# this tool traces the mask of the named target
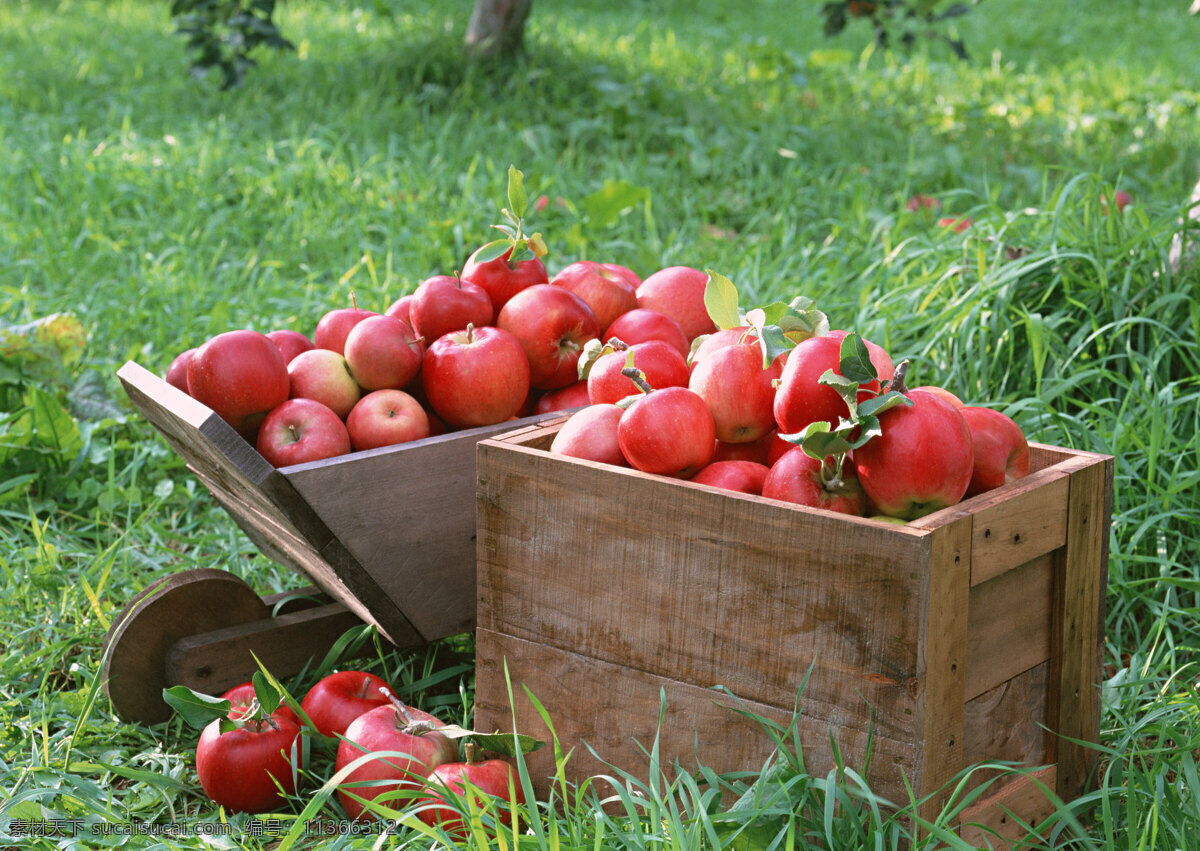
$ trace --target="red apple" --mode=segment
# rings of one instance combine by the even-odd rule
[[[315,345],[311,339],[300,332],[288,329],[279,329],[267,333],[266,336],[274,342],[279,348],[284,357],[286,363],[290,363],[298,354],[314,349]]]
[[[693,482],[749,494],[761,494],[764,481],[770,469],[765,465],[754,461],[738,460],[712,461],[700,470],[691,480]]]
[[[828,369],[840,375],[840,351],[842,339],[848,332],[838,331],[827,335],[809,338],[799,343],[789,354],[784,365],[774,403],[774,416],[781,432],[785,434],[798,433],[814,422],[825,421],[835,428],[840,419],[849,416],[849,408],[835,389],[820,383],[819,379]],[[894,372],[890,358],[879,346],[864,340],[872,364],[882,380],[888,380]],[[858,394],[859,402],[879,392],[880,384],[878,380],[863,385]]]
[[[427,780],[428,794],[418,800],[417,814],[422,821],[431,826],[439,825],[451,836],[464,838],[469,834],[462,818],[473,811],[486,811],[499,825],[512,826],[512,814],[509,809],[510,802],[525,803],[525,797],[517,771],[510,763],[501,759],[493,759],[477,762],[448,762],[434,768]]]
[[[938,226],[944,228],[951,228],[957,233],[961,233],[967,229],[973,224],[973,220],[968,217],[943,217],[938,219]]]
[[[509,332],[519,341],[530,362],[530,382],[532,387],[546,390],[564,387],[578,380],[577,365],[585,343],[599,335],[599,329],[593,312],[582,299],[565,289],[548,284],[537,284],[522,290],[511,298],[499,312],[495,326]]]
[[[323,403],[344,420],[361,397],[362,390],[350,371],[345,357],[331,350],[314,348],[296,356],[287,366],[289,376],[291,397],[311,399]]]
[[[439,418],[452,428],[474,427],[503,422],[515,415],[525,401],[530,389],[530,364],[520,342],[511,333],[495,327],[486,326],[448,333],[433,343],[426,352],[421,373],[424,391],[430,405]]]
[[[542,394],[535,403],[532,413],[539,414],[582,407],[590,404],[587,380],[581,380],[567,386]]]
[[[189,393],[187,382],[187,372],[190,361],[196,350],[196,346],[182,352],[175,357],[169,365],[164,377],[167,383],[185,393]]]
[[[236,330],[218,334],[197,348],[188,365],[187,382],[191,395],[218,414],[245,438],[253,443],[259,426],[269,411],[288,399],[290,387],[286,363],[278,347],[263,334],[248,330]]]
[[[949,402],[957,408],[962,409],[965,405],[958,396],[939,386],[926,385],[910,388],[912,389],[927,392],[937,395]]]
[[[941,204],[940,200],[933,196],[917,194],[910,197],[906,204],[906,209],[912,212],[918,212],[925,210],[937,211],[941,209]]]
[[[371,820],[376,817],[352,796],[371,801],[398,791],[416,792],[422,788],[429,773],[438,765],[457,760],[458,752],[454,742],[436,730],[444,724],[430,714],[394,703],[373,709],[357,717],[348,727],[337,749],[335,769],[338,773],[360,759],[366,760],[350,772],[338,790],[339,799],[348,816],[357,820]],[[392,799],[378,803],[398,809],[405,805],[404,799]],[[382,752],[396,752],[402,756],[370,756]],[[376,781],[387,781],[378,785],[362,785]]]
[[[854,460],[863,489],[880,513],[911,520],[958,502],[963,497],[971,480],[974,467],[974,453],[970,429],[960,411],[940,396],[922,391],[907,391],[912,406],[901,405],[885,411],[878,417],[882,433],[854,451]]]
[[[296,398],[286,400],[271,411],[262,423],[257,436],[257,451],[274,467],[284,467],[346,454],[351,451],[351,440],[346,425],[336,413],[322,403],[309,399]]]
[[[229,689],[221,695],[221,699],[230,700],[231,708],[228,717],[233,720],[238,720],[247,714],[247,709],[253,705],[257,698],[255,692],[253,682],[247,681]],[[299,723],[295,712],[285,703],[281,703],[272,715],[281,715],[288,718],[294,722]]]
[[[712,412],[718,440],[730,443],[753,442],[776,427],[774,407],[776,392],[774,382],[782,375],[778,362],[764,369],[762,349],[756,344],[738,344],[718,348],[701,359],[691,374],[688,386],[705,400]]]
[[[708,313],[704,300],[704,294],[709,276],[703,271],[685,266],[672,266],[660,270],[647,277],[636,290],[638,307],[655,310],[670,316],[678,322],[689,342],[699,336],[716,331],[716,326]]]
[[[709,354],[724,347],[745,342],[748,325],[735,328],[718,330],[705,336],[689,357],[689,369],[694,370],[697,364]],[[750,341],[757,345],[757,336]]]
[[[838,478],[832,457],[820,461],[806,454],[800,447],[796,446],[783,453],[772,466],[763,484],[762,493],[764,497],[856,516],[862,516],[866,506],[865,494],[858,480],[853,462],[846,461]]]
[[[642,279],[632,270],[622,265],[613,263],[602,263],[603,267],[620,275],[636,287],[642,283]]]
[[[411,328],[402,320],[384,315],[377,315],[363,319],[352,328],[345,340],[345,358],[356,381],[364,390],[401,389],[414,380],[420,371],[424,350],[423,344],[415,337]]]
[[[321,735],[331,737],[344,734],[351,723],[359,716],[382,705],[390,705],[390,701],[383,689],[391,689],[386,681],[372,673],[350,670],[344,670],[329,674],[322,678],[309,689],[301,702],[301,708]]]
[[[774,428],[756,440],[742,443],[728,443],[717,439],[712,461],[753,461],[769,467],[773,461],[768,457],[778,435],[778,430]],[[780,441],[787,447],[792,446],[784,441]]]
[[[437,275],[424,280],[413,294],[410,311],[412,325],[418,335],[422,336],[428,344],[447,333],[464,329],[470,324],[479,327],[493,324],[495,315],[490,296],[482,287],[457,277],[446,275]]]
[[[660,390],[654,390],[631,404],[620,419],[618,430],[619,445],[629,465],[641,471],[688,479],[710,462],[714,450],[716,437],[712,414],[702,398],[685,387],[670,387]]]
[[[384,315],[392,316],[405,322],[412,328],[411,309],[413,298],[413,294],[406,294],[393,301],[384,311]]]
[[[623,314],[603,332],[601,339],[606,342],[615,337],[629,345],[657,339],[669,343],[686,359],[690,352],[690,342],[679,323],[667,315],[655,310],[637,308]]]
[[[618,441],[618,428],[624,409],[614,404],[601,403],[586,407],[573,414],[554,437],[550,449],[551,453],[590,460],[620,466],[628,466]]]
[[[598,263],[587,261],[579,261],[566,266],[549,283],[572,292],[583,300],[592,310],[600,329],[605,329],[622,314],[638,307],[636,290],[637,284],[632,282],[623,274]]]
[[[964,496],[974,496],[1025,476],[1030,471],[1030,451],[1026,437],[1015,421],[1000,411],[976,406],[964,406],[958,409],[969,427],[974,453],[973,474]]]
[[[343,355],[346,338],[354,326],[364,319],[377,315],[375,312],[355,307],[334,309],[325,313],[318,322],[312,338],[316,347],[328,349]]]
[[[202,787],[210,799],[231,812],[261,813],[278,808],[285,803],[285,796],[295,793],[298,773],[303,766],[304,747],[300,728],[294,720],[277,713],[263,720],[250,720],[227,732],[221,732],[221,719],[210,722],[201,733],[196,752],[196,771]]]
[[[362,397],[349,413],[346,424],[353,450],[358,451],[403,443],[424,438],[430,436],[430,423],[424,409],[416,399],[405,391],[392,389],[384,389],[371,392]]]
[[[517,293],[529,287],[539,284],[547,284],[549,280],[545,267],[540,258],[533,258],[510,264],[511,249],[499,257],[482,263],[477,260],[478,256],[484,247],[480,247],[467,261],[461,273],[461,277],[483,288],[491,299],[493,308],[498,315],[507,302]]]
[[[648,384],[657,390],[673,386],[687,387],[689,377],[688,368],[684,359],[674,347],[660,340],[649,340],[631,345],[628,350],[620,350],[602,355],[592,364],[587,377],[588,398],[591,403],[615,403],[626,397],[640,392],[638,386],[628,377],[622,374],[629,355],[632,351],[634,367],[642,371]]]

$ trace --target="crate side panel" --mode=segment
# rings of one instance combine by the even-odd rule
[[[964,755],[968,765],[989,761],[1013,762],[1031,768],[1046,765],[1050,755],[1050,737],[1045,720],[1047,711],[1049,666],[1048,660],[1021,673],[967,702],[964,714]],[[970,784],[972,788],[1001,774],[999,770],[977,770],[972,775]]]
[[[970,700],[1050,658],[1054,568],[1054,554],[1049,553],[971,588],[969,596],[966,686],[966,699]]]
[[[782,709],[688,684],[481,628],[477,632],[477,669],[475,729],[511,731],[515,730],[549,742],[550,733],[525,692],[526,687],[547,711],[563,750],[575,749],[567,763],[567,776],[576,783],[596,775],[613,775],[610,763],[646,781],[650,762],[639,744],[649,751],[658,732],[662,765],[671,765],[676,759],[685,770],[693,770],[698,762],[718,772],[759,771],[775,746],[760,724],[735,712],[738,708],[785,727],[794,720],[793,708]],[[899,741],[881,736],[876,729],[872,743],[869,781],[874,792],[896,800],[905,800],[903,776],[912,772],[915,749],[910,740]],[[807,769],[819,776],[836,767],[830,746],[830,723],[802,714],[794,718]],[[861,770],[866,759],[867,728],[832,728],[846,764]],[[552,745],[525,757],[536,788],[544,796],[554,769]],[[657,723],[664,696],[666,714],[660,733]],[[507,700],[510,682],[515,702]],[[801,694],[802,713],[807,711]]]
[[[480,626],[701,687],[723,685],[751,700],[788,707],[811,664],[815,668],[806,691],[807,711],[838,724],[865,725],[873,705],[875,725],[887,736],[909,737],[917,672],[917,618],[928,536],[895,533],[882,524],[844,522],[825,513],[680,484],[653,476],[485,443],[480,446]]]
[[[972,583],[977,584],[1061,547],[1066,539],[1068,475],[1052,469],[1026,477],[1034,487],[1021,491],[980,495],[982,503],[973,510]]]

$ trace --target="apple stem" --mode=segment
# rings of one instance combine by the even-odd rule
[[[826,458],[822,462],[820,473],[824,489],[833,492],[839,491],[845,486],[842,478],[846,453],[837,453]],[[829,462],[832,458],[833,463],[832,468],[832,475],[829,474],[830,466]]]
[[[468,323],[465,330],[467,335],[467,342],[470,343],[474,342],[474,327],[473,323]]]
[[[397,712],[405,721],[404,732],[415,735],[422,735],[435,729],[429,722],[417,720],[409,713],[408,708],[388,688],[381,686],[379,690],[395,708]]]
[[[474,763],[477,757],[477,745],[472,741],[467,740],[463,745],[464,761],[468,764]]]
[[[288,429],[292,437],[293,441],[299,441],[299,436],[297,435],[295,426],[289,424]]]
[[[910,366],[910,360],[904,359],[896,368],[893,376],[887,387],[888,391],[895,391],[907,395],[908,389],[905,383],[905,379]]]
[[[643,393],[648,394],[653,392],[653,388],[647,381],[643,372],[635,367],[626,367],[621,370],[621,374],[629,378]]]
[[[364,675],[362,681],[361,685],[356,696],[361,699],[367,696],[371,682],[371,677]]]

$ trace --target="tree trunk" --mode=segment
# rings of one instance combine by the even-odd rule
[[[521,48],[526,20],[529,14],[532,0],[476,0],[469,24],[465,40],[466,51],[471,57],[487,59],[506,58],[515,55]]]

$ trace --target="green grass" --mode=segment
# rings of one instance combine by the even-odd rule
[[[286,3],[280,21],[298,54],[265,55],[239,91],[189,78],[163,2],[24,2],[0,4],[0,319],[9,324],[71,311],[89,334],[87,349],[61,369],[0,371],[0,568],[0,786],[5,817],[78,818],[91,822],[216,821],[190,765],[195,733],[177,721],[147,729],[117,721],[97,685],[103,634],[118,608],[155,578],[196,566],[229,568],[264,593],[301,584],[259,554],[150,427],[126,410],[113,373],[126,358],[162,370],[178,351],[230,327],[311,329],[321,312],[350,300],[377,310],[430,274],[455,270],[497,220],[509,163],[552,202],[530,222],[547,237],[552,271],[578,258],[613,260],[645,274],[675,262],[715,269],[735,280],[748,302],[809,294],[834,318],[915,362],[919,383],[940,383],[974,401],[1001,404],[1039,441],[1112,453],[1117,460],[1106,627],[1107,677],[1098,790],[1056,813],[1046,844],[1058,847],[1191,848],[1200,832],[1200,658],[1200,391],[1198,272],[1172,273],[1165,258],[1200,167],[1200,97],[1195,92],[1197,22],[1180,3],[1041,4],[1026,0],[983,3],[958,23],[973,60],[957,64],[934,48],[906,58],[869,50],[863,29],[824,40],[815,3],[607,3],[535,4],[524,60],[493,73],[461,64],[458,49],[471,3]],[[878,805],[852,774],[812,778],[796,763],[756,787],[774,793],[729,811],[720,796],[742,794],[758,777],[682,779],[668,789],[655,777],[632,778],[613,809],[600,813],[585,790],[559,789],[534,822],[534,847],[658,847],[897,847],[912,825]],[[429,690],[428,656],[386,653],[372,663],[453,720],[468,720],[471,687]],[[972,216],[977,225],[957,237],[902,209],[913,192],[940,196],[947,214]],[[610,181],[640,190],[627,211],[609,218],[593,198]],[[1122,217],[1103,215],[1100,198],[1118,187],[1130,190],[1138,203]],[[329,775],[329,754],[319,754],[297,814]],[[247,847],[272,847],[272,839],[236,834]]]

